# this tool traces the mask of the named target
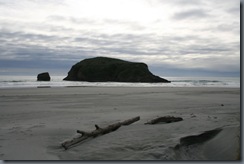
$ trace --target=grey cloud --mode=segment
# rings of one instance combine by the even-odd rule
[[[191,6],[202,5],[203,4],[201,0],[196,0],[198,1],[194,0],[173,0],[173,2],[181,6],[184,5]]]
[[[162,5],[169,4],[173,6],[181,6],[179,7],[186,6],[190,7],[192,6],[196,6],[203,5],[203,2],[205,1],[197,0],[156,0],[157,4],[158,3]],[[152,3],[156,1],[154,1],[150,2]]]
[[[223,23],[217,23],[216,21],[216,24],[211,24],[200,29],[198,30],[201,31],[206,31],[214,33],[218,32],[227,33],[231,34],[231,33],[237,36],[238,38],[240,34],[240,22],[234,20],[231,22],[232,21],[227,21]]]
[[[108,35],[102,34],[100,35],[96,35],[91,38],[81,37],[74,39],[81,45],[85,43],[85,44],[89,44],[93,45],[93,49],[97,51],[97,53],[101,53],[105,55],[120,54],[125,54],[134,56],[145,55],[158,55],[162,53],[163,51],[165,54],[166,50],[170,55],[169,51],[171,51],[167,47],[168,43],[165,42],[163,46],[162,43],[163,42],[159,42],[154,38],[155,36],[151,34],[140,35],[132,34],[122,34]],[[164,50],[156,48],[146,47],[144,46],[149,44],[153,44],[156,46],[160,46],[162,49],[162,46]]]
[[[32,40],[51,40],[55,38],[54,36],[50,36],[37,34],[31,34],[19,32],[8,32],[4,33],[0,33],[0,37],[4,38],[17,40],[22,41],[27,40],[25,39]]]
[[[144,36],[139,35],[123,34],[111,35],[113,36],[105,35],[98,35],[97,37],[89,38],[84,37],[80,38],[76,38],[75,41],[79,42],[81,45],[84,43],[93,45],[93,49],[98,53],[102,53],[106,55],[111,54],[125,54],[137,56],[142,55],[165,55],[172,59],[172,58],[176,58],[180,55],[189,55],[200,54],[204,55],[226,53],[231,53],[231,51],[236,51],[236,44],[222,43],[207,39],[194,35],[190,35],[182,37],[178,36],[155,36],[151,34],[143,35]],[[154,45],[152,47],[143,47],[148,44]],[[194,43],[187,44],[188,41],[192,41]]]
[[[47,17],[46,16],[46,21],[63,21],[67,20],[67,17],[62,16],[58,15],[51,15]]]
[[[221,24],[216,27],[216,31],[217,30],[224,32],[232,32],[236,34],[240,34],[240,22],[232,22],[234,23],[226,24]]]
[[[225,54],[225,55],[229,55],[234,51],[239,50],[237,49],[236,48],[236,44],[232,45],[229,43],[221,43],[209,41],[204,44],[192,44],[188,46],[187,47],[187,51],[184,52],[186,53],[180,52],[183,54],[198,54],[210,56],[212,55],[219,56],[217,55],[221,54],[221,56]]]
[[[64,0],[51,0],[47,1],[31,0],[21,0],[23,1],[15,0],[11,0],[5,1],[7,0],[1,0],[0,3],[0,5],[12,7],[15,6],[19,6],[21,3],[23,6],[27,6],[28,8],[28,4],[37,4],[37,2],[39,7],[41,6],[45,6],[56,5],[54,6],[60,5],[64,6],[65,5]]]
[[[71,49],[68,47],[54,49],[45,47],[32,45],[9,45],[5,47],[0,46],[0,69],[18,73],[17,71],[26,72],[37,74],[39,71],[58,72],[61,74],[66,74],[73,64],[81,60],[82,59],[90,57],[90,52],[75,49],[75,50]],[[1,55],[5,52],[6,52],[7,58],[5,58]],[[19,70],[15,71],[13,70]]]
[[[11,33],[3,32],[5,33],[0,33],[0,37],[3,42],[4,43],[0,45],[0,60],[8,59],[19,60],[57,60],[70,61],[70,60],[74,61],[78,59],[79,61],[81,56],[87,56],[92,53],[92,51],[84,47],[74,47],[70,45],[63,46],[55,43],[60,40],[70,39],[65,37],[51,36],[29,34],[18,32]],[[42,45],[39,41],[43,42],[44,43],[50,43],[47,45]],[[31,41],[26,41],[29,40]]]
[[[161,64],[169,68],[190,69],[191,64],[196,67],[204,62],[213,61],[204,69],[211,69],[211,64],[227,69],[238,70],[238,64],[236,67],[236,61],[238,61],[239,41],[234,39],[239,37],[239,23],[237,19],[224,21],[218,18],[222,13],[230,19],[238,13],[238,7],[231,5],[232,1],[225,3],[215,12],[215,8],[216,2],[208,1],[198,0],[149,0],[156,3],[151,5],[166,5],[170,7],[174,7],[171,12],[178,10],[172,17],[172,21],[177,22],[177,20],[195,20],[203,18],[211,18],[211,13],[215,17],[199,28],[190,29],[191,23],[185,32],[178,31],[177,26],[171,27],[175,29],[175,33],[171,33],[167,34],[163,32],[163,27],[161,31],[152,31],[155,24],[149,25],[145,27],[141,24],[133,21],[111,19],[79,18],[74,15],[61,16],[61,14],[47,16],[43,22],[29,22],[15,21],[15,18],[1,20],[0,39],[0,67],[16,67],[19,65],[24,68],[25,64],[27,68],[69,68],[75,63],[85,58],[96,56],[112,56],[120,58],[127,57],[131,59],[142,60],[148,61],[152,65]],[[129,31],[123,30],[124,33],[119,33],[113,35],[99,30],[99,27],[103,28],[106,25],[117,28],[121,26]],[[229,40],[222,40],[225,32],[234,36]],[[50,3],[36,1],[36,4],[47,5]],[[138,30],[144,30],[149,33],[137,34]],[[229,62],[232,56],[235,60],[231,61],[229,65],[223,63]],[[16,1],[20,11],[21,9],[20,1]],[[0,0],[1,5],[9,5]],[[201,31],[205,31],[206,35],[202,35]],[[189,34],[189,30],[195,30]],[[221,34],[220,38],[216,34]],[[224,32],[220,33],[215,34],[215,32]],[[215,23],[211,20],[217,20]],[[30,32],[35,31],[39,33]]]
[[[16,0],[11,0],[13,1],[0,1],[0,6],[7,6],[11,7],[11,6],[15,5],[15,3],[19,1]]]
[[[227,52],[231,52],[232,48],[227,47],[229,48],[221,47],[222,46],[217,47],[210,45],[205,46],[207,45],[202,46],[204,45],[190,45],[192,46],[187,46],[187,50],[184,50],[180,51],[180,54],[189,54],[187,55],[194,54],[203,54],[201,55],[205,54],[207,55],[211,54],[215,54],[215,55],[219,53]]]
[[[83,44],[87,44],[97,46],[95,47],[99,46],[114,45],[115,43],[111,41],[104,38],[103,39],[97,38],[91,37],[93,38],[89,37],[78,37],[73,40],[73,41],[77,43],[80,43],[81,45]]]
[[[113,19],[105,19],[101,20],[97,19],[79,18],[75,17],[66,17],[57,15],[47,16],[46,21],[47,23],[51,21],[57,21],[63,23],[69,22],[70,23],[77,25],[87,25],[91,26],[92,25],[97,27],[101,26],[102,27],[106,25],[114,25],[123,26],[130,29],[135,30],[141,30],[145,29],[145,27],[136,22],[132,21],[128,21]]]
[[[190,19],[197,19],[204,18],[209,16],[210,15],[206,13],[206,11],[199,9],[193,9],[191,10],[179,12],[174,14],[172,18],[175,20],[179,20]]]
[[[62,38],[55,36],[49,36],[41,35],[29,34],[18,32],[12,33],[6,32],[4,33],[0,33],[0,38],[10,38],[10,41],[8,43],[4,42],[5,44],[0,46],[2,54],[8,55],[15,54],[15,58],[21,58],[25,60],[29,58],[38,58],[43,59],[48,58],[51,60],[60,60],[58,59],[66,60],[71,59],[75,60],[80,58],[80,56],[85,56],[101,54],[104,55],[123,54],[134,55],[165,55],[171,58],[175,58],[175,55],[208,54],[230,53],[231,51],[235,51],[238,47],[237,43],[233,44],[216,42],[213,40],[205,39],[195,35],[179,36],[156,36],[152,34],[139,35],[133,34],[115,34],[117,35],[96,34],[80,37],[74,38],[72,42],[75,43],[75,46],[64,45],[58,45],[51,47],[46,47],[38,45],[30,45],[24,42],[22,44],[18,43],[16,45],[14,41],[25,41],[26,38],[30,38],[33,40],[41,40],[44,42],[50,42],[51,45],[53,41],[66,39],[70,38]],[[196,42],[189,45],[185,44],[189,41]],[[152,47],[143,47],[148,44],[154,45]],[[184,43],[183,45],[180,43]]]
[[[90,43],[96,45],[96,47],[106,46],[129,46],[129,45],[133,46],[147,39],[148,38],[147,35],[142,35],[124,34],[107,35],[105,34],[97,34],[93,35],[90,35],[86,37],[76,37],[74,41],[82,43]]]
[[[235,13],[240,11],[240,0],[225,0],[227,1],[219,0],[210,0],[212,1],[207,1],[210,5],[218,7],[217,9],[222,9],[224,11],[231,12]]]
[[[10,40],[9,41],[14,43],[14,42],[18,41],[22,42],[27,41],[34,43],[36,41],[41,41],[46,42],[51,41],[49,42],[60,39],[65,39],[65,37],[53,36],[52,34],[51,36],[49,35],[37,34],[21,32],[22,31],[12,32],[11,32],[7,30],[1,30],[0,33],[0,37],[1,39],[5,39],[6,41]]]
[[[240,6],[236,7],[233,7],[229,9],[227,9],[227,12],[234,15],[235,16],[240,15]]]
[[[62,43],[65,40],[72,40],[72,37],[63,37],[56,35],[50,35],[52,36],[37,34],[28,33],[17,31],[19,32],[11,32],[3,29],[0,33],[0,40],[3,42],[0,46],[0,59],[30,60],[68,60],[79,60],[81,56],[89,56],[89,54],[96,54],[96,51],[86,47],[76,46],[72,45],[68,45],[64,46]],[[90,42],[90,44],[97,45],[96,40],[88,40],[88,37],[83,39]],[[59,42],[61,41],[61,45]]]
[[[92,38],[88,38],[84,37],[80,38],[76,38],[75,41],[80,42],[80,44],[84,43],[88,43],[94,45],[94,49],[99,52],[104,52],[108,54],[118,54],[141,55],[165,55],[170,56],[177,55],[206,54],[206,55],[210,54],[229,53],[232,51],[236,51],[236,47],[238,47],[237,43],[233,44],[225,43],[218,42],[207,38],[203,38],[199,36],[193,35],[188,35],[183,37],[177,36],[155,36],[151,34],[143,35],[144,36],[139,35],[123,34],[111,35],[113,36],[106,35],[102,35]],[[143,47],[148,44],[154,45],[152,47]],[[188,45],[188,41],[194,42]],[[101,37],[103,39],[97,39]]]
[[[75,31],[75,30],[71,28],[67,28],[62,26],[54,25],[56,26],[50,25],[47,27],[46,27],[48,32],[53,32],[57,33],[58,32],[63,33],[67,33]]]
[[[97,22],[97,20],[93,20],[85,18],[77,18],[69,16],[52,15],[51,15],[47,17],[46,20],[47,22],[52,21],[66,22],[70,22],[76,24],[93,24]]]
[[[119,35],[110,36],[108,35],[97,35],[98,38],[101,37],[105,40],[101,43],[99,40],[87,38],[76,38],[77,42],[82,46],[71,47],[67,45],[68,46],[57,46],[56,49],[49,48],[35,45],[16,45],[12,44],[7,46],[0,46],[0,51],[3,52],[10,48],[12,50],[7,53],[15,55],[15,62],[11,60],[0,60],[8,65],[3,65],[9,68],[13,67],[17,65],[29,67],[38,68],[64,68],[68,70],[70,66],[79,61],[85,58],[92,57],[90,56],[104,55],[104,56],[108,55],[120,58],[120,55],[125,54],[132,56],[140,61],[141,55],[147,55],[148,57],[151,55],[156,55],[161,56],[162,54],[167,56],[169,60],[174,60],[177,64],[183,58],[184,60],[184,55],[198,54],[202,54],[207,56],[206,60],[195,58],[191,55],[191,62],[197,62],[216,61],[219,63],[215,65],[221,65],[219,60],[217,61],[218,58],[209,56],[209,54],[214,54],[216,55],[220,53],[228,54],[232,52],[232,49],[239,48],[235,45],[239,43],[234,43],[230,45],[207,40],[198,36],[191,35],[183,37],[168,36],[164,38],[165,37],[160,37],[154,41],[155,36],[147,35],[148,36],[126,35],[121,34]],[[138,46],[145,41],[157,44],[162,44],[164,45],[157,48],[150,49]],[[185,45],[183,46],[179,43],[184,43],[184,41],[191,40],[196,40],[200,42],[199,44]],[[82,45],[83,41],[90,42],[93,46],[92,48],[84,47]],[[174,65],[176,64],[167,66],[170,67],[181,68],[181,66],[182,65]],[[123,40],[131,40],[133,44],[128,43]],[[174,40],[175,42],[172,46],[172,43],[168,40]],[[161,61],[164,65],[168,62]],[[209,44],[200,44],[204,42]],[[222,64],[221,68],[226,66]],[[186,68],[185,66],[182,68]]]
[[[145,29],[145,27],[137,22],[133,21],[127,21],[112,19],[106,19],[101,23],[104,24],[110,24],[117,25],[115,24],[122,26],[127,26],[127,27],[132,29],[135,30],[141,30]]]
[[[239,42],[227,42],[213,39],[207,38],[204,36],[189,35],[182,37],[169,36],[160,38],[154,42],[158,45],[162,44],[162,46],[158,46],[160,47],[154,49],[155,54],[161,55],[159,54],[166,55],[169,59],[180,60],[185,57],[186,57],[192,60],[193,59],[195,55],[200,55],[204,58],[209,58],[212,56],[217,56],[221,58],[221,56],[225,56],[221,59],[225,59],[223,58],[231,55],[238,57],[238,54],[233,54],[234,52],[238,52],[239,50]]]
[[[113,54],[120,54],[123,55],[121,54],[133,55],[131,56],[136,55],[152,55],[152,53],[143,51],[144,50],[137,47],[102,47],[97,49],[100,51],[102,51],[107,52],[107,53],[112,55]]]

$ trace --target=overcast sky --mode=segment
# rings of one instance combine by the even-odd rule
[[[84,59],[99,56],[104,56],[118,58],[130,61],[145,62],[153,73],[162,76],[230,76],[239,75],[240,67],[240,0],[44,0],[0,0],[0,75],[8,75],[21,74],[28,75],[48,71],[51,75],[60,74],[66,75],[72,65]]]

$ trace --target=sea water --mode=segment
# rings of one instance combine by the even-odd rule
[[[98,86],[97,87],[101,86],[104,87],[219,87],[236,88],[240,88],[240,78],[238,77],[162,77],[164,78],[171,81],[171,83],[135,83],[113,82],[97,82],[65,81],[63,80],[64,76],[53,76],[51,77],[51,81],[37,81],[37,78],[34,76],[0,76],[0,88],[20,88],[53,87],[87,87],[89,86],[94,87]]]

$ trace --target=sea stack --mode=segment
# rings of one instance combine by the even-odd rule
[[[37,81],[50,81],[51,77],[50,79],[50,76],[48,72],[46,72],[38,74],[37,79]]]
[[[96,57],[94,58],[86,59],[79,62],[72,66],[72,67],[68,73],[68,76],[64,78],[64,80],[71,81],[77,81],[100,82],[134,82],[155,83],[159,82],[162,83],[169,83],[171,82],[158,76],[153,75],[149,70],[147,65],[144,63],[131,62],[113,58],[103,57]]]

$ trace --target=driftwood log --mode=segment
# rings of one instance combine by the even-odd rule
[[[104,128],[102,128],[97,125],[95,125],[95,129],[96,128],[94,131],[88,132],[77,130],[77,133],[81,134],[81,136],[76,137],[70,140],[67,140],[60,144],[66,150],[70,147],[85,140],[89,138],[94,138],[100,135],[103,135],[112,132],[116,130],[122,126],[125,125],[129,125],[141,119],[140,118],[139,116],[137,117],[136,117],[126,120],[122,122],[117,122],[119,123],[112,124]]]
[[[150,124],[165,123],[169,123],[181,121],[184,120],[180,117],[169,116],[165,116],[163,117],[159,117],[149,121],[144,124]]]

